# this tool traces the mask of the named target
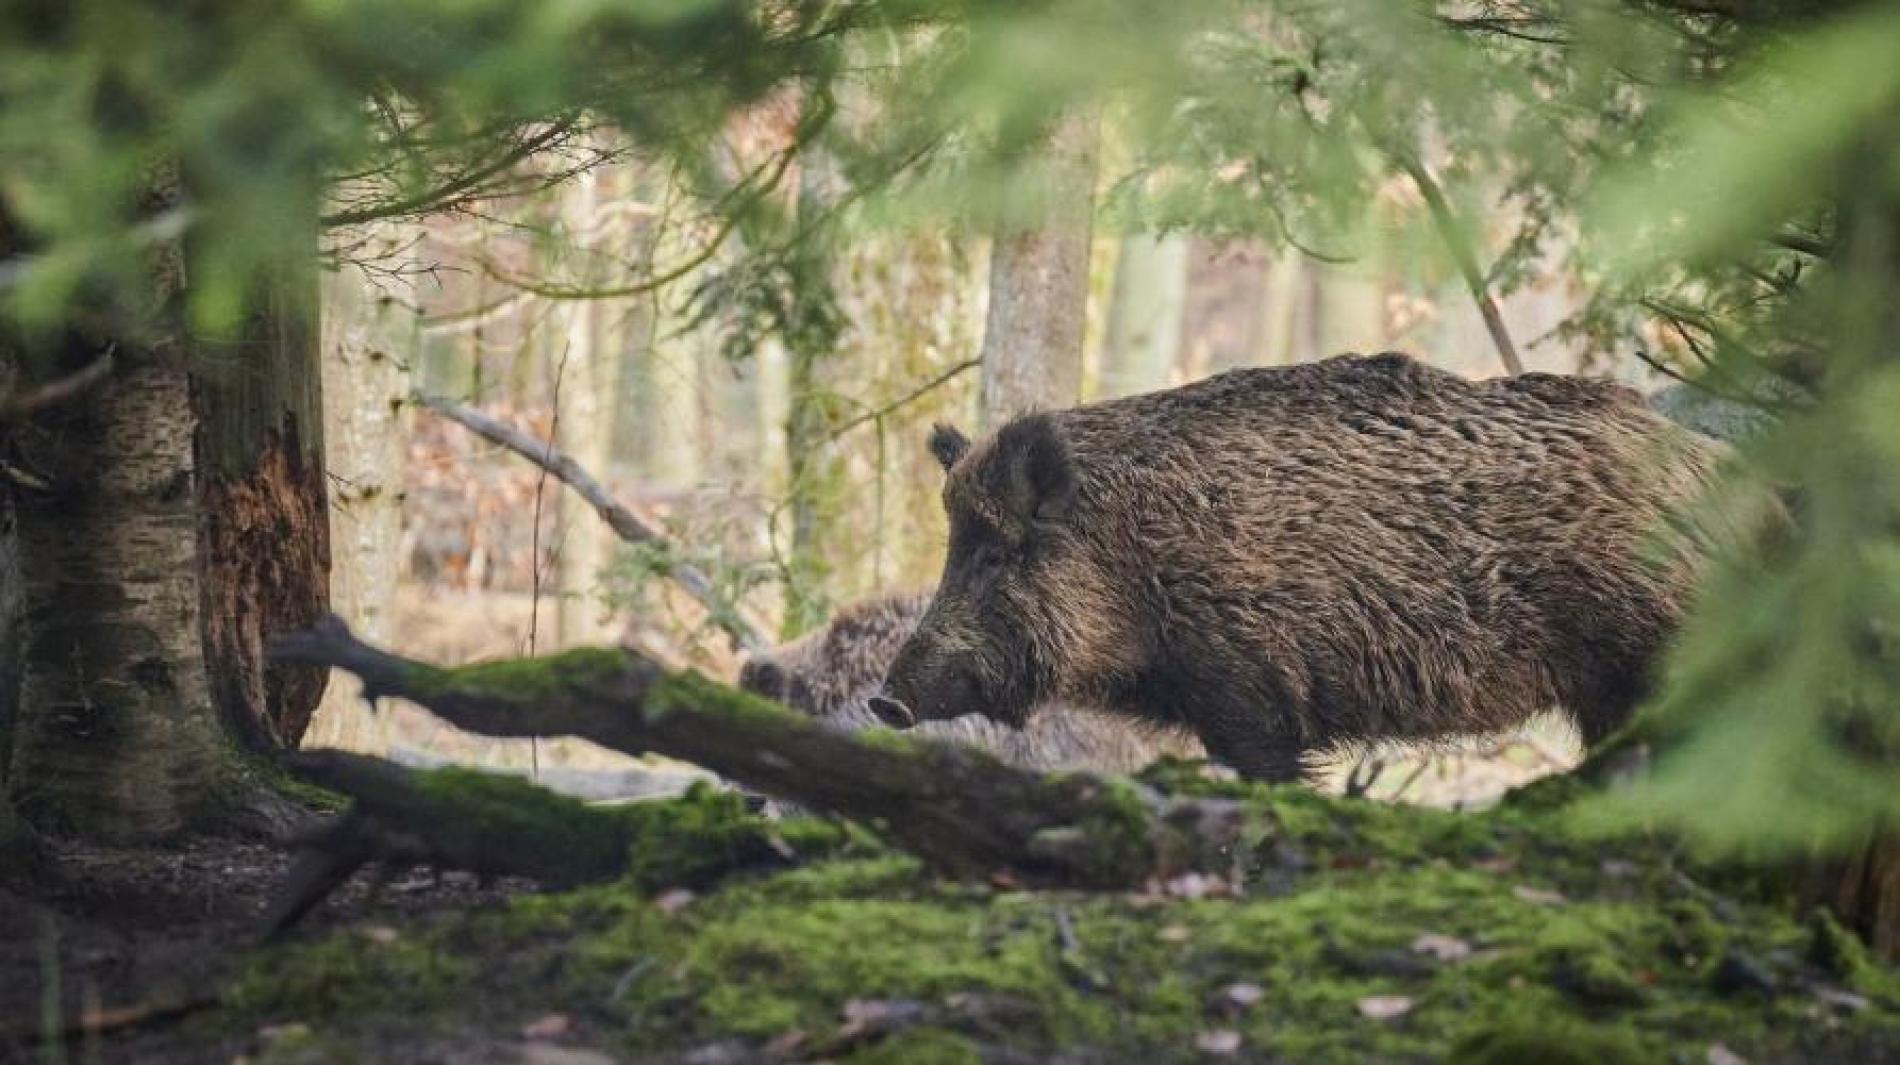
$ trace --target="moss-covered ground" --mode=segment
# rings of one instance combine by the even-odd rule
[[[592,1050],[612,1059],[901,1061],[1180,1060],[1563,1062],[1730,1061],[1900,1061],[1900,976],[1865,959],[1828,921],[1754,887],[1749,877],[1696,864],[1669,840],[1638,834],[1580,838],[1552,800],[1463,814],[1330,798],[1300,789],[1213,784],[1254,804],[1260,844],[1235,858],[1237,889],[1225,878],[1183,880],[1146,894],[1082,895],[943,882],[862,834],[803,823],[760,823],[730,798],[700,792],[676,803],[635,841],[646,852],[632,880],[563,894],[521,896],[502,907],[347,930],[255,953],[219,1008],[189,1021],[176,1035],[259,1061],[379,1061],[426,1057],[532,1060],[534,1046]],[[729,851],[734,838],[782,840],[792,866],[716,878],[690,842],[699,835]],[[1170,784],[1190,788],[1194,774],[1174,772]]]

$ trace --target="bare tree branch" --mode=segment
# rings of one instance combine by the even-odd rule
[[[1452,210],[1439,185],[1424,164],[1409,152],[1393,152],[1394,158],[1416,184],[1425,200],[1441,240],[1446,246],[1463,278],[1508,373],[1518,375],[1524,373],[1524,366],[1504,323],[1498,305],[1490,292],[1470,237]]]
[[[25,391],[0,395],[0,422],[14,421],[31,415],[39,410],[65,402],[97,385],[111,375],[115,367],[115,345],[83,368],[67,376]]]
[[[540,131],[523,139],[491,160],[455,176],[437,187],[394,201],[331,213],[321,217],[320,222],[325,227],[347,226],[388,218],[440,210],[459,202],[484,183],[556,143],[574,130],[579,116],[569,115]]]
[[[831,430],[825,438],[827,442],[836,440],[865,423],[881,419],[912,403],[964,373],[981,365],[981,359],[970,359],[959,363],[895,400],[877,408],[861,413]]]
[[[672,541],[657,522],[639,515],[613,498],[604,486],[572,458],[548,443],[468,406],[443,397],[417,392],[413,399],[420,405],[513,452],[561,480],[591,505],[618,537],[629,543],[671,547]],[[747,615],[743,608],[722,598],[706,574],[687,563],[671,564],[668,575],[708,611],[711,621],[730,636],[737,648],[751,653],[769,647],[758,622]]]

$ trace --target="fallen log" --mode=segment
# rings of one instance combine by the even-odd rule
[[[628,754],[657,753],[692,763],[760,792],[858,821],[947,875],[1043,887],[1129,890],[1191,870],[1229,872],[1245,819],[1239,802],[1170,798],[1129,781],[1074,774],[1044,776],[1010,767],[973,748],[907,737],[836,733],[770,702],[688,672],[670,673],[629,650],[597,649],[448,669],[411,661],[362,643],[333,617],[308,630],[278,638],[271,652],[276,659],[342,668],[360,677],[366,699],[395,696],[415,702],[461,729],[496,737],[577,736]],[[445,832],[463,843],[440,849],[450,861],[468,860],[466,826],[448,827],[451,821],[479,821],[477,814],[405,797],[399,767],[372,771],[317,773],[323,782],[370,805],[382,829],[414,836]],[[507,849],[481,845],[482,855]]]

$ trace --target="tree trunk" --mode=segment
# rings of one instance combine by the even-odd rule
[[[1177,366],[1187,292],[1189,239],[1180,233],[1160,236],[1135,232],[1121,239],[1111,300],[1100,383],[1101,398],[1112,398],[1162,389],[1172,384]]]
[[[1092,224],[1093,188],[1099,130],[1098,117],[1091,111],[1068,118],[1049,141],[1036,174],[1026,180],[1042,194],[1040,218],[1003,218],[994,236],[991,252],[990,297],[982,353],[982,416],[985,429],[993,429],[1028,410],[1069,408],[1079,402]]]
[[[1301,338],[1297,330],[1304,289],[1302,283],[1307,264],[1297,251],[1289,248],[1277,250],[1267,270],[1260,310],[1259,334],[1261,338],[1255,358],[1259,365],[1287,365],[1298,361],[1301,348]]]
[[[7,785],[13,749],[14,723],[17,717],[19,690],[19,655],[18,632],[20,605],[17,524],[14,488],[10,480],[0,475],[0,820],[6,819],[9,808],[6,804]],[[4,836],[4,826],[0,826],[0,837]]]
[[[224,760],[204,657],[192,392],[183,345],[174,340],[147,351],[119,351],[120,372],[81,402],[45,411],[20,433],[27,465],[45,473],[51,489],[19,500],[18,531],[21,613],[20,699],[10,788],[20,812],[42,828],[107,840],[163,837],[183,828],[216,785]]]
[[[1866,164],[1847,168],[1850,182],[1835,205],[1842,247],[1836,260],[1839,339],[1830,349],[1831,388],[1837,395],[1878,372],[1892,373],[1900,363],[1900,306],[1890,296],[1900,283],[1900,192],[1879,176],[1887,145],[1900,130],[1900,109],[1890,109],[1868,140]],[[1830,906],[1886,960],[1900,959],[1900,828],[1890,814],[1873,824],[1858,847],[1811,865],[1808,878],[1815,896]],[[1884,767],[1890,775],[1900,771],[1892,719],[1850,723],[1844,734],[1853,737],[1857,755]],[[1849,550],[1872,552],[1884,547],[1872,532],[1855,531],[1871,542],[1848,545]],[[1854,526],[1823,509],[1807,518],[1812,526],[1832,518],[1835,528]],[[1882,476],[1877,451],[1872,465],[1853,467],[1854,476]],[[1877,615],[1862,620],[1866,633],[1882,633],[1884,618]],[[1836,496],[1831,505],[1837,508],[1865,505]],[[1891,641],[1873,636],[1883,654],[1892,655]],[[1889,705],[1862,712],[1893,715],[1896,709]]]
[[[605,308],[599,300],[577,300],[569,303],[560,386],[556,395],[556,444],[586,468],[605,474],[609,470],[614,433],[614,396],[617,391],[617,360],[603,342]],[[602,609],[599,599],[599,578],[608,560],[607,532],[589,506],[570,492],[557,496],[555,579],[558,601],[556,612],[556,644],[565,647],[600,641],[602,632]],[[574,178],[563,205],[570,247],[577,251],[583,249],[596,223],[603,175],[597,167]]]
[[[324,356],[322,367],[325,465],[331,484],[329,530],[332,555],[330,586],[332,609],[356,630],[385,639],[390,636],[391,611],[399,572],[408,395],[411,390],[411,368],[420,354],[419,315],[394,294],[379,291],[362,268],[348,264],[325,274],[322,281]],[[377,721],[358,697],[354,680],[343,680],[327,690],[302,744],[374,752],[384,747]],[[414,234],[392,227],[386,247],[406,247]]]
[[[325,475],[317,278],[313,261],[308,268],[289,269],[261,283],[239,337],[204,342],[193,366],[198,456],[204,655],[216,707],[228,733],[244,747],[260,752],[298,745],[321,699],[328,673],[307,667],[265,664],[264,643],[277,633],[303,628],[328,614],[330,547]]]
[[[0,864],[13,864],[19,845],[20,824],[13,808],[8,782],[13,753],[14,725],[17,715],[19,691],[19,657],[18,630],[20,603],[17,526],[14,488],[10,480],[0,475],[0,860]]]

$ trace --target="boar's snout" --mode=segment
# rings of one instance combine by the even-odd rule
[[[868,701],[869,708],[876,718],[887,727],[898,730],[910,729],[918,723],[915,715],[904,704],[883,696],[872,696]]]
[[[947,720],[984,710],[983,688],[973,664],[964,656],[950,653],[926,637],[913,639],[900,653],[887,678],[882,693],[870,700],[870,709],[884,723],[894,728],[908,728],[922,721]]]

